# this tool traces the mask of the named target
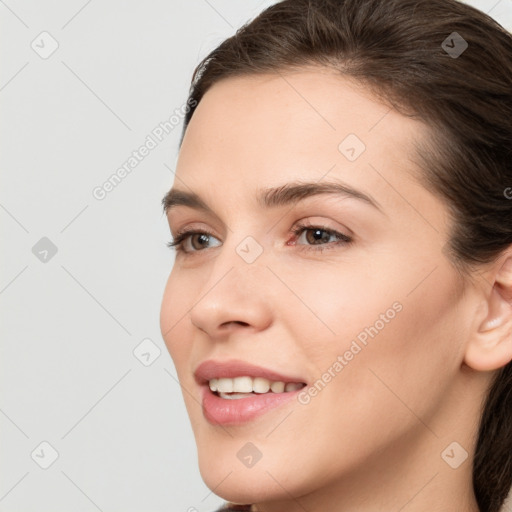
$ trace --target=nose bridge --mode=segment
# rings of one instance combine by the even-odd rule
[[[222,246],[211,267],[211,271],[201,290],[195,306],[191,309],[191,319],[194,324],[212,335],[224,324],[230,322],[235,322],[262,327],[268,323],[271,310],[269,296],[270,287],[266,285],[266,281],[270,278],[271,274],[266,267],[266,253],[262,245],[253,236],[247,235],[237,242],[232,234],[232,240]]]
[[[229,233],[218,254],[213,265],[212,277],[214,278],[226,273],[229,270],[230,279],[236,279],[250,284],[251,280],[255,284],[262,279],[266,279],[265,275],[268,271],[266,264],[268,260],[268,247],[264,247],[263,233],[255,234],[253,229],[252,234],[247,224],[241,225],[236,222],[232,222]],[[249,226],[254,228],[257,224],[251,223]]]
[[[245,236],[238,241],[232,233],[232,240],[224,245],[215,260],[210,278],[210,282],[213,286],[215,283],[222,284],[219,280],[224,281],[227,286],[235,292],[231,296],[240,295],[249,295],[245,292],[251,291],[252,297],[257,293],[261,293],[260,288],[266,288],[261,286],[268,277],[268,270],[266,266],[268,251],[265,251],[262,243],[258,242],[254,236],[250,235]]]

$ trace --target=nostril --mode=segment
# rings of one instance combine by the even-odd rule
[[[239,321],[229,321],[231,322],[226,322],[222,325],[228,327],[232,324],[235,324],[244,326],[248,326],[249,324],[247,322]]]

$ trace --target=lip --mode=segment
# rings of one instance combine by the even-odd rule
[[[199,385],[208,384],[209,379],[218,378],[233,378],[241,376],[262,377],[267,379],[272,382],[280,381],[286,383],[294,382],[295,383],[306,383],[301,376],[285,375],[273,370],[259,366],[237,359],[231,359],[225,361],[209,360],[205,361],[198,365],[194,373],[196,381]]]
[[[304,388],[294,391],[278,393],[269,392],[264,394],[255,394],[246,398],[234,399],[223,399],[211,391],[208,384],[201,385],[201,399],[203,415],[208,422],[213,425],[221,425],[232,426],[241,425],[249,422],[269,411],[284,405],[294,399]]]
[[[271,410],[289,403],[305,388],[293,391],[278,393],[271,392],[260,394],[255,394],[241,399],[223,399],[210,390],[208,381],[213,378],[234,378],[240,376],[263,377],[273,382],[296,383],[306,383],[302,377],[282,374],[276,371],[236,359],[224,361],[208,360],[200,364],[196,369],[194,373],[195,378],[201,389],[201,400],[203,415],[208,422],[213,425],[239,425],[250,422],[259,416]]]

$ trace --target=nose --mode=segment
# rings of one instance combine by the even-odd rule
[[[212,339],[223,339],[235,330],[242,329],[250,329],[256,332],[267,328],[272,323],[272,289],[269,282],[272,275],[263,262],[253,263],[247,263],[236,254],[227,257],[219,255],[204,286],[200,287],[195,304],[192,308],[190,314],[192,324],[197,328],[205,332]]]

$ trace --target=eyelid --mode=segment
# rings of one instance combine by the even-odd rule
[[[320,227],[328,231],[335,231],[345,235],[352,238],[355,237],[355,233],[345,225],[328,217],[325,216],[325,214],[311,214],[305,216],[294,222],[294,226],[298,224],[307,227]]]

